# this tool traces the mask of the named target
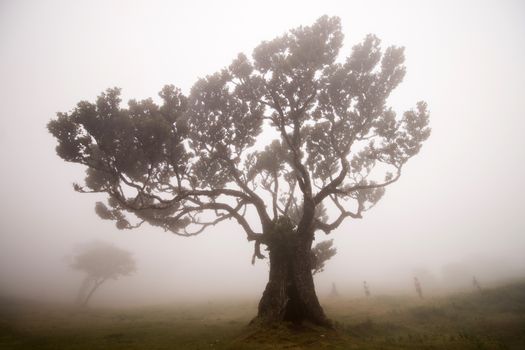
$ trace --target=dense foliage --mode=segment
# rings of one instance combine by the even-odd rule
[[[249,239],[264,243],[264,234],[278,216],[290,217],[293,210],[302,209],[295,226],[311,226],[329,233],[347,217],[358,218],[381,198],[385,186],[397,180],[406,161],[418,152],[423,141],[429,136],[428,115],[425,102],[419,102],[416,108],[399,116],[386,105],[387,98],[405,75],[403,48],[391,46],[382,52],[379,39],[371,35],[354,47],[351,56],[341,61],[336,60],[343,41],[339,19],[324,16],[310,27],[300,27],[273,40],[259,44],[251,59],[241,53],[228,68],[197,81],[187,96],[173,86],[165,86],[160,93],[161,103],[157,104],[151,99],[129,102],[127,108],[121,106],[120,89],[109,89],[93,103],[82,101],[70,113],[61,113],[47,126],[58,141],[57,154],[65,160],[87,165],[85,186],[75,185],[79,192],[106,192],[109,196],[108,206],[98,202],[96,211],[103,219],[115,219],[119,228],[134,228],[127,213],[133,213],[138,219],[182,235],[191,235],[212,224],[227,218],[235,218],[246,231]],[[340,213],[331,221],[314,219],[313,211],[327,202]],[[260,225],[246,222],[244,214],[246,209],[256,209]],[[211,209],[218,218],[210,223],[199,220],[198,213]],[[262,136],[275,138],[264,149],[256,141]],[[190,230],[190,224],[198,225],[196,232]]]

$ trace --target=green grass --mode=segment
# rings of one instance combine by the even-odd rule
[[[173,305],[122,310],[94,309],[79,310],[58,305],[49,305],[5,299],[0,301],[0,349],[206,349],[485,349],[525,349],[525,283],[474,293],[422,300],[405,297],[376,297],[368,299],[348,299],[326,300],[323,304],[327,313],[336,323],[336,331],[327,331],[310,327],[293,327],[281,325],[267,329],[246,326],[256,311],[256,301],[231,303],[206,303],[188,306]]]

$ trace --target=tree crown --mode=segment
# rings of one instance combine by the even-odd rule
[[[92,278],[105,280],[110,279],[117,279],[122,276],[130,275],[136,271],[136,264],[131,253],[108,243],[96,241],[81,246],[78,253],[74,256],[70,265],[73,269],[83,271]]]
[[[110,196],[107,204],[97,203],[96,212],[104,219],[115,220],[120,229],[136,227],[145,222],[184,236],[198,234],[208,227],[226,219],[234,219],[242,226],[248,238],[256,243],[255,255],[260,257],[259,244],[265,244],[273,226],[283,217],[291,221],[295,232],[310,236],[318,229],[328,233],[337,228],[346,217],[359,218],[382,197],[385,187],[398,179],[407,160],[416,154],[429,134],[427,105],[423,102],[399,116],[387,105],[387,98],[405,76],[403,48],[391,46],[382,51],[378,37],[370,35],[354,47],[350,57],[337,61],[343,38],[339,18],[323,16],[310,26],[296,28],[271,41],[265,41],[255,48],[251,59],[242,53],[227,67],[196,82],[187,96],[173,86],[165,86],[160,93],[161,104],[150,99],[129,102],[127,108],[121,106],[120,89],[109,89],[93,103],[82,101],[71,112],[59,114],[47,127],[58,140],[57,152],[64,160],[87,165],[85,185],[74,185],[79,192],[104,192]],[[246,219],[247,212],[255,212],[260,222],[255,226]],[[264,147],[256,143],[262,136],[274,138]],[[215,216],[207,222],[199,213],[210,211]],[[327,213],[339,213],[330,222]],[[130,212],[139,220],[131,222]]]

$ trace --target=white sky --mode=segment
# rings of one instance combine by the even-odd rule
[[[525,4],[521,1],[196,1],[0,1],[0,291],[18,295],[72,298],[79,279],[65,267],[64,260],[75,244],[93,239],[105,239],[133,252],[138,260],[139,274],[100,290],[99,301],[120,294],[119,301],[150,302],[180,297],[261,293],[267,278],[265,262],[249,265],[252,249],[237,226],[225,224],[188,240],[148,227],[133,231],[118,231],[111,222],[102,222],[92,208],[98,197],[74,193],[70,183],[83,179],[83,168],[62,162],[54,153],[55,142],[44,126],[57,112],[71,110],[79,100],[92,100],[104,89],[115,86],[123,88],[123,99],[155,97],[164,84],[174,84],[187,92],[195,80],[228,65],[240,51],[250,55],[253,48],[263,40],[269,40],[298,25],[308,25],[324,14],[340,16],[345,34],[344,56],[368,33],[375,33],[386,45],[406,46],[407,76],[390,100],[399,113],[414,106],[417,100],[427,100],[431,113],[432,134],[417,157],[409,162],[399,182],[389,187],[383,200],[360,221],[348,221],[332,234],[339,252],[317,279],[321,295],[336,281],[341,292],[358,290],[363,279],[399,290],[411,289],[410,276],[416,270],[428,270],[439,279],[443,266],[453,263],[475,265],[470,271],[482,277],[489,264],[497,273],[510,274],[525,270],[525,227],[522,210],[525,193],[525,92]]]

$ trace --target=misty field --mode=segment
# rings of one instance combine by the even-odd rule
[[[40,304],[6,298],[2,299],[0,307],[0,349],[525,349],[525,282],[486,290],[481,293],[467,293],[422,300],[411,297],[382,296],[350,299],[341,298],[324,300],[323,305],[328,314],[336,323],[336,330],[328,332],[310,328],[278,327],[264,331],[247,325],[256,312],[256,301],[214,302],[186,305],[166,305],[154,307],[127,309],[100,309],[94,308],[81,310],[58,305]]]

